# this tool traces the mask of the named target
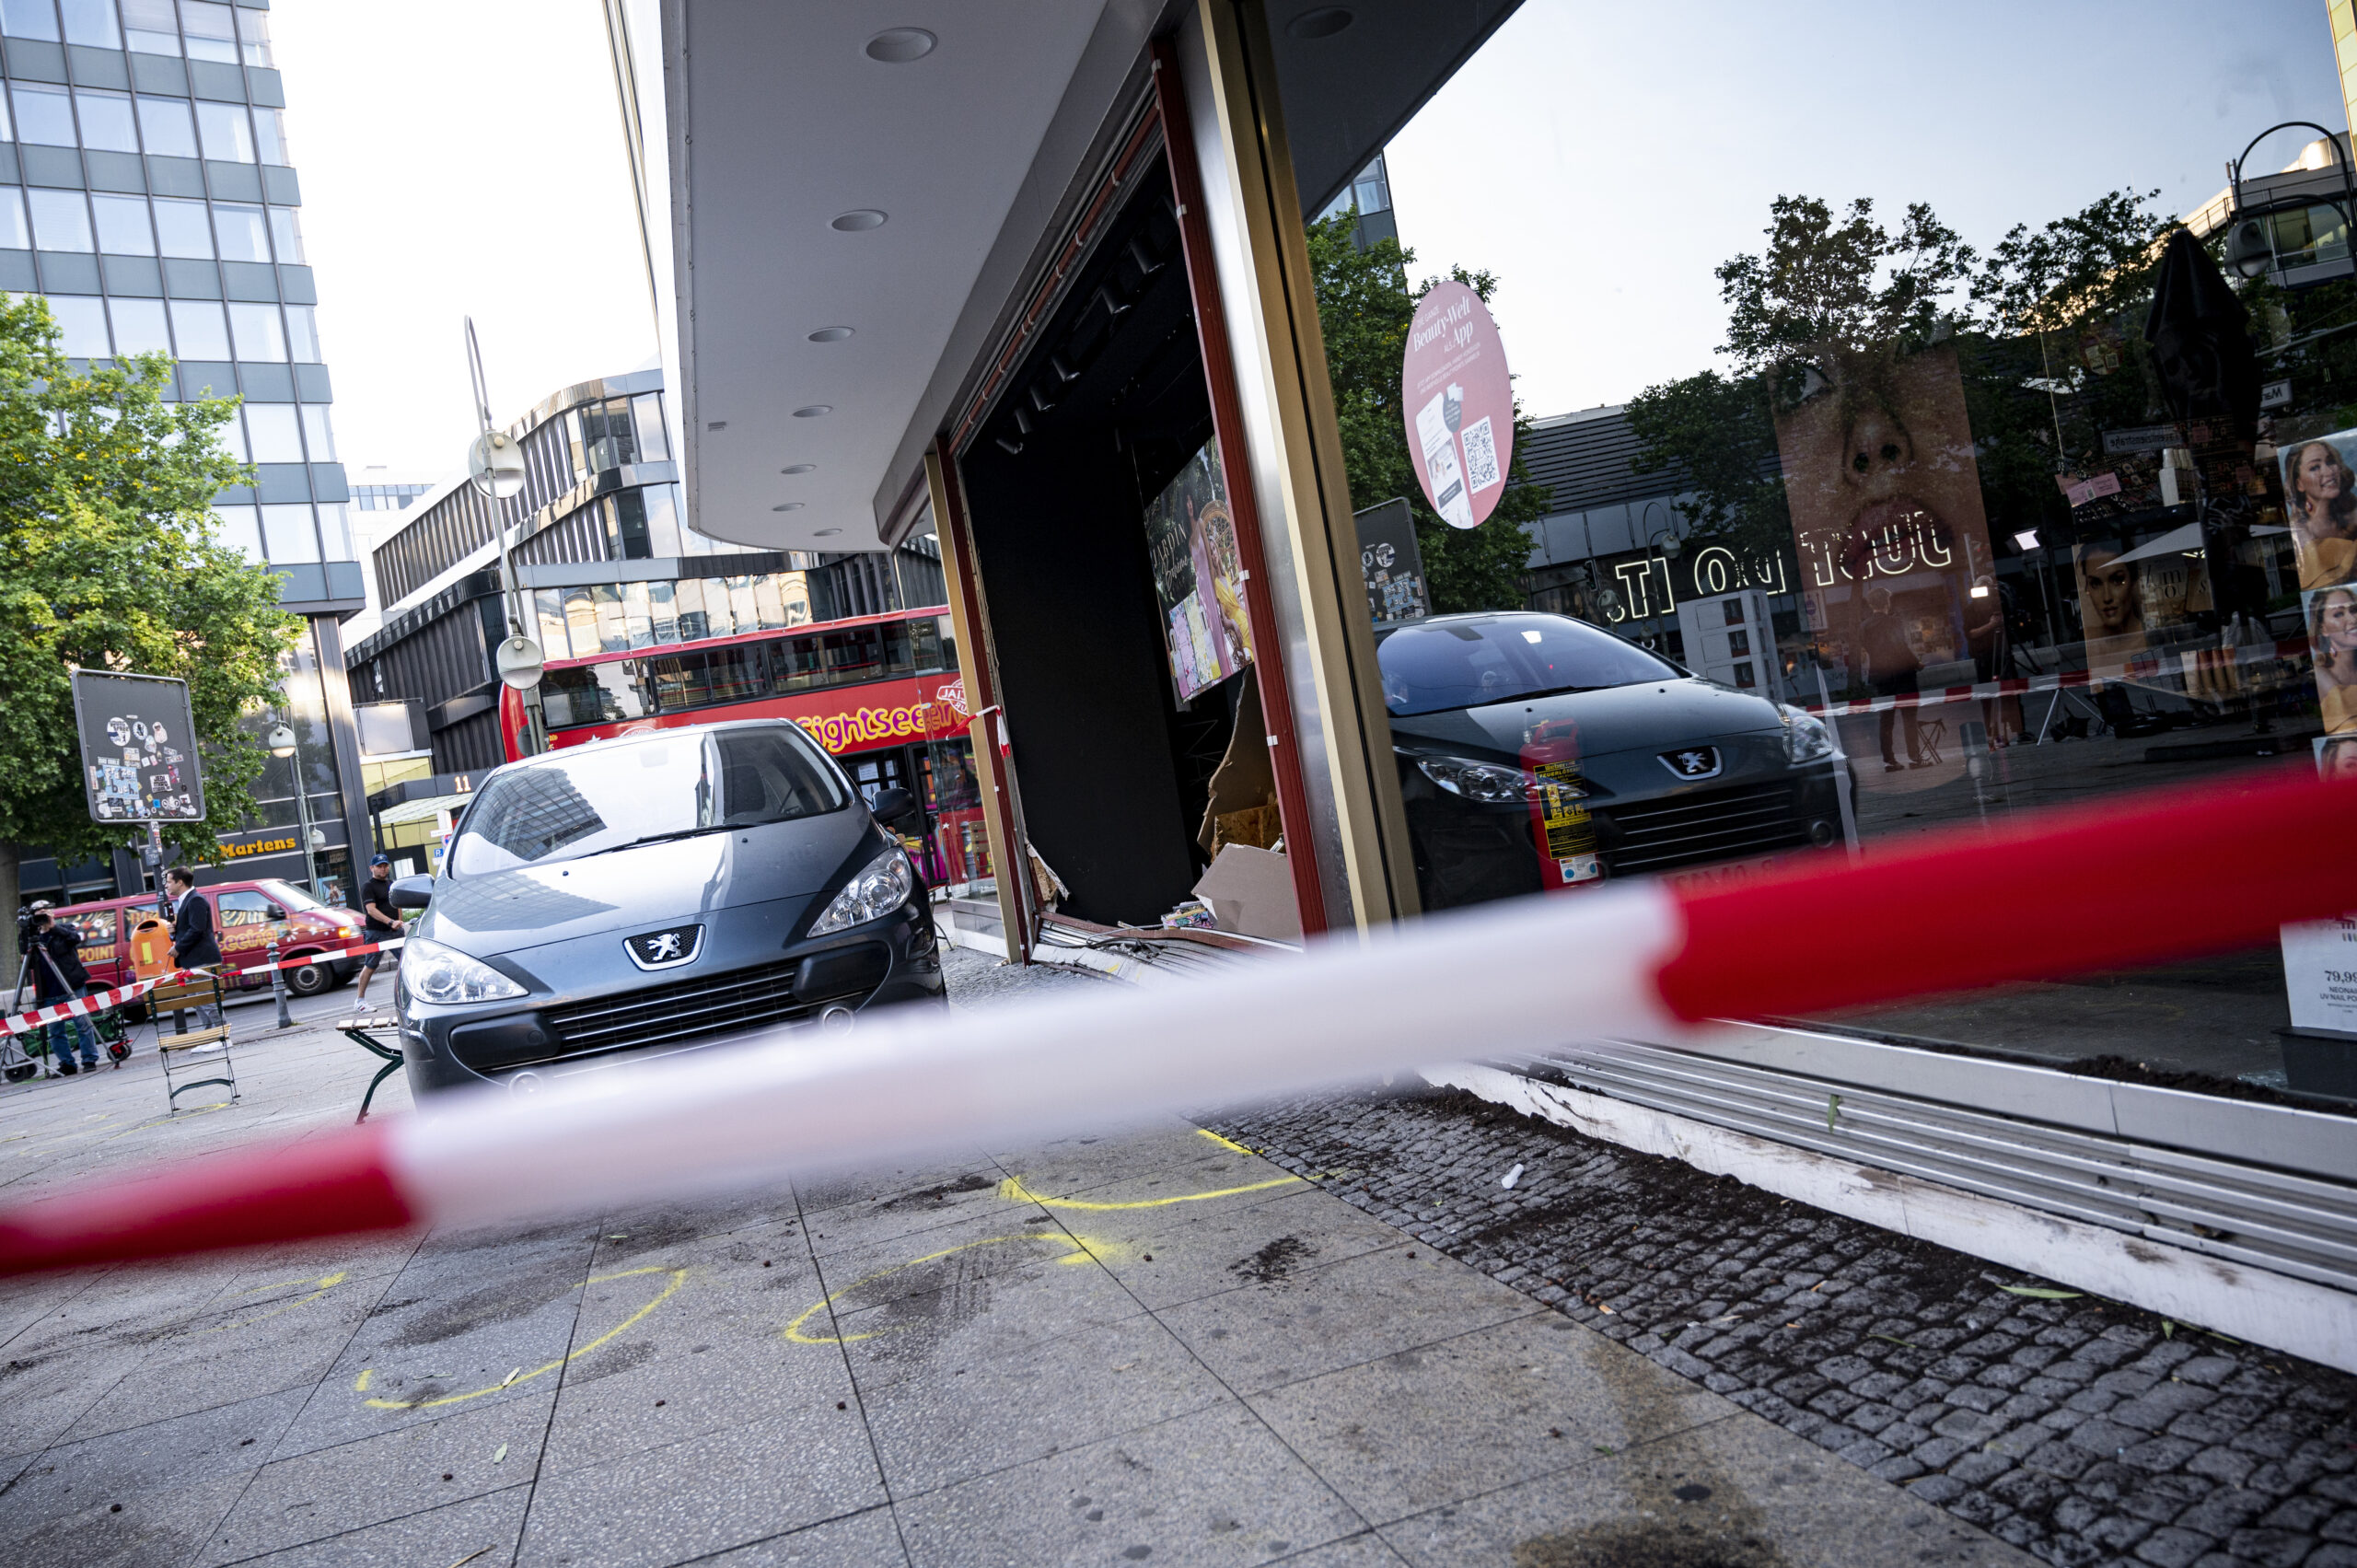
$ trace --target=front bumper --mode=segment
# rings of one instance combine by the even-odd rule
[[[496,965],[528,985],[531,994],[505,1003],[439,1006],[423,1003],[402,987],[397,1007],[407,1075],[415,1096],[484,1084],[534,1083],[630,1062],[733,1043],[778,1028],[816,1026],[828,1014],[909,1003],[946,1004],[940,953],[928,902],[921,892],[888,916],[853,929],[750,954],[732,944],[714,943],[697,961],[679,968],[644,973],[617,958],[597,983],[551,989],[529,980],[529,953]]]

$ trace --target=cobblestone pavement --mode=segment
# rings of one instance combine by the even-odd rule
[[[1419,1088],[1413,1092],[1333,1096],[1209,1118],[1205,1122],[1296,1173],[1335,1172],[1328,1191],[1863,1469],[2052,1562],[2187,1568],[2357,1568],[2357,1379],[2122,1306],[2080,1295],[1667,1160],[1604,1144],[1461,1094]]]

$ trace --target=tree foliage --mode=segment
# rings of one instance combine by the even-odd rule
[[[1353,509],[1364,509],[1400,496],[1410,501],[1435,612],[1520,608],[1525,600],[1523,581],[1532,543],[1525,527],[1545,514],[1548,492],[1528,482],[1520,454],[1529,432],[1517,399],[1514,457],[1505,494],[1484,524],[1469,530],[1448,527],[1430,509],[1415,477],[1401,398],[1401,375],[1409,330],[1418,300],[1440,279],[1429,279],[1411,291],[1404,281],[1414,254],[1387,238],[1363,251],[1356,245],[1354,212],[1308,225],[1307,236],[1321,326]],[[1457,269],[1450,274],[1488,302],[1498,285],[1493,273]]]
[[[75,666],[175,677],[188,681],[204,775],[207,821],[167,828],[167,840],[191,857],[210,857],[215,833],[236,830],[252,812],[251,785],[265,755],[238,726],[241,714],[278,698],[281,656],[293,644],[298,620],[277,608],[277,580],[216,538],[210,503],[222,488],[251,478],[216,438],[235,401],[166,402],[172,362],[155,354],[78,373],[59,351],[57,329],[42,298],[28,295],[0,301],[0,906],[17,907],[18,864],[37,845],[70,864],[125,842],[124,830],[88,819],[81,776],[68,669]],[[15,977],[14,920],[0,920],[0,963]]]

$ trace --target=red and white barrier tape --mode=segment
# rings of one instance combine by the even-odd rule
[[[1687,1026],[1729,1016],[1793,1015],[2093,969],[2150,963],[2272,940],[2280,923],[2328,917],[2349,908],[2357,881],[2357,784],[2321,784],[2304,770],[2220,785],[1929,835],[1854,865],[1836,857],[1740,884],[1690,889],[1637,881],[1433,918],[1181,988],[1070,993],[1024,1007],[952,1016],[912,1007],[865,1016],[849,1037],[777,1030],[744,1044],[557,1079],[538,1095],[457,1095],[409,1118],[253,1148],[0,1211],[0,1273],[401,1227],[513,1222],[705,1195],[797,1176],[1121,1125],[1161,1112],[1308,1089],[1467,1054],[1511,1056],[1579,1040],[1676,1040]]]
[[[64,1003],[47,1005],[16,1015],[0,1018],[0,1034],[15,1035],[75,1016],[87,1016],[117,1006],[171,979],[181,977],[197,978],[206,971],[176,970]],[[407,938],[396,938],[389,941],[308,955],[271,963],[218,971],[225,980],[351,958],[401,947]]]
[[[1803,703],[1805,711],[1818,717],[1853,716],[1909,708],[2043,693],[2114,680],[2146,679],[2158,673],[2157,667],[2148,672],[2131,660],[2123,668],[2084,670],[1930,689],[1917,692],[1824,703]],[[2305,656],[2309,646],[2304,639],[2266,645],[2250,645],[2233,648],[2235,666]]]

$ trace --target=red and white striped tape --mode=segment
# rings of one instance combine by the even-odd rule
[[[15,1035],[75,1016],[88,1016],[114,1007],[175,978],[199,978],[205,970],[175,970],[70,1001],[42,1005],[20,1014],[0,1018],[0,1034]],[[219,971],[224,980],[345,959],[401,948],[407,938],[396,938],[389,941],[308,955],[272,963]]]
[[[1803,705],[1805,711],[1819,717],[1869,714],[1900,709],[2043,693],[2113,680],[2144,679],[2159,672],[2159,666],[2147,672],[2131,660],[2120,669],[2071,671],[1926,690],[1912,693]],[[2305,639],[2238,646],[2232,650],[2236,667],[2272,660],[2305,657],[2309,650]]]
[[[517,1221],[704,1195],[795,1176],[1118,1126],[1155,1113],[1293,1092],[1461,1056],[1513,1056],[1578,1040],[1672,1040],[1703,1019],[1816,1011],[2087,970],[2154,962],[2271,940],[2281,922],[2326,918],[2350,907],[2357,882],[2357,784],[2321,784],[2303,769],[2235,783],[1926,836],[1853,865],[1839,856],[1745,883],[1693,889],[1635,881],[1434,918],[1180,988],[1064,993],[1050,1002],[971,1015],[906,1008],[865,1017],[847,1038],[777,1030],[752,1042],[561,1079],[538,1095],[460,1095],[408,1118],[223,1156],[0,1212],[0,1273],[390,1228]]]

